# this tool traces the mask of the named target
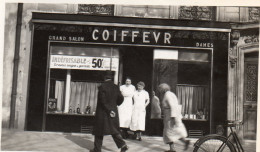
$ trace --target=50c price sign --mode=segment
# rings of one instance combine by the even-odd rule
[[[92,67],[95,68],[103,68],[103,61],[105,60],[101,59],[93,58],[92,61]]]

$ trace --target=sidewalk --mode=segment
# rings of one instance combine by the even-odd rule
[[[37,151],[70,152],[87,152],[93,148],[93,144],[94,138],[92,135],[88,134],[72,133],[72,134],[52,132],[41,132],[19,131],[15,131],[3,129],[2,128],[1,149],[3,151]],[[168,149],[168,146],[164,144],[161,137],[156,137],[144,136],[142,141],[130,140],[126,140],[127,144],[130,148],[128,152],[162,152]],[[104,139],[102,152],[118,152],[120,151],[116,146],[111,136],[105,136]],[[254,142],[247,142],[245,145],[246,152],[256,152],[256,147],[255,149],[256,143]],[[176,145],[176,150],[179,152],[183,152],[183,144],[178,142]],[[187,152],[193,152],[193,145],[196,139],[191,139],[191,144]]]

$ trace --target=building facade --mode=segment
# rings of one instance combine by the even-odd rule
[[[255,139],[256,127],[257,85],[259,46],[259,7],[209,7],[187,6],[102,5],[68,4],[6,4],[5,46],[4,55],[4,75],[3,104],[2,127],[12,126],[24,130],[75,132],[82,132],[91,129],[95,112],[97,88],[102,82],[102,76],[105,70],[112,70],[115,74],[114,83],[119,85],[124,83],[124,79],[128,76],[132,77],[134,86],[138,81],[144,81],[146,85],[145,89],[151,94],[152,90],[156,91],[157,85],[161,83],[168,83],[177,95],[182,108],[183,120],[191,136],[213,133],[221,133],[221,128],[226,120],[242,120],[246,123],[239,128],[241,136],[247,139]],[[14,73],[13,68],[15,64],[13,55],[17,46],[12,44],[19,45],[18,71]],[[17,74],[17,93],[12,92],[12,77]],[[18,6],[22,12],[21,24],[17,18]],[[147,124],[150,123],[148,106],[147,113]],[[16,36],[20,30],[20,41]],[[200,119],[197,115],[198,111],[202,113]],[[149,135],[149,124],[146,129]],[[18,31],[16,25],[21,25]]]

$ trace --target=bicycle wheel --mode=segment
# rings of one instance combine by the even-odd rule
[[[193,152],[217,152],[220,147],[226,140],[226,138],[219,136],[208,136],[210,137],[206,137],[203,139],[197,144],[196,144],[194,149]],[[221,151],[222,152],[236,152],[236,150],[233,144],[229,141],[227,141],[226,146],[225,144]]]

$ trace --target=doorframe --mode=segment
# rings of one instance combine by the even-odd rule
[[[238,75],[237,79],[238,85],[238,105],[237,110],[240,112],[236,113],[239,115],[236,118],[240,119],[238,120],[243,120],[244,116],[244,106],[243,108],[244,100],[244,79],[245,81],[244,74],[245,56],[245,54],[254,52],[258,52],[259,50],[259,43],[252,43],[254,44],[250,44],[238,46]],[[240,135],[242,135],[242,138],[244,138],[244,129],[243,124],[239,129]]]

